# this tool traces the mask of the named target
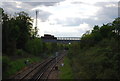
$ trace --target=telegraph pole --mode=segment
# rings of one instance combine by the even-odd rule
[[[37,27],[37,22],[38,10],[36,10],[36,21],[35,32],[35,38],[37,35],[38,30]]]
[[[36,28],[37,26],[37,20],[38,10],[36,10]]]

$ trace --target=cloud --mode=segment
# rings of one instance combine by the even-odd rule
[[[58,3],[60,2],[23,2],[27,4],[28,4],[33,7],[42,6],[53,6],[57,4]]]
[[[105,16],[111,18],[115,18],[118,14],[117,15],[118,11],[118,3],[114,2],[108,2],[110,3],[104,2],[100,2],[102,3],[97,3],[94,5],[101,7],[101,10],[96,14],[99,16]]]
[[[67,18],[64,20],[56,19],[57,23],[57,24],[61,24],[63,26],[79,26],[81,23],[81,19],[79,18],[69,18],[71,17]]]
[[[118,4],[118,0],[91,0],[93,1],[85,0],[37,0],[31,1],[25,0],[27,1],[21,0],[12,0],[16,2],[9,2],[3,3],[3,7],[5,10],[6,11],[10,13],[11,12],[17,12],[24,11],[28,13],[34,20],[35,18],[35,11],[37,10],[39,11],[38,18],[38,27],[40,31],[38,33],[41,35],[48,33],[52,34],[56,36],[80,36],[88,30],[90,30],[92,29],[94,25],[101,25],[104,23],[112,22],[114,18],[118,17]],[[35,22],[34,23],[35,25]]]
[[[75,2],[71,2],[71,4],[83,4],[83,2],[77,1],[73,1]]]
[[[7,2],[5,3],[10,2],[20,3],[18,2],[25,4],[27,4],[33,7],[40,6],[53,6],[60,2],[65,1],[63,0],[8,0],[10,1],[5,0],[1,0],[1,2]]]
[[[41,2],[4,2],[2,4],[3,9],[9,14],[13,15],[16,12],[24,11],[30,14],[29,14],[31,17],[35,18],[35,11],[36,11],[36,9],[33,10],[34,7],[32,7],[35,6],[35,4],[39,4],[40,6]],[[51,14],[51,13],[43,10],[39,10],[39,13],[38,16],[40,18],[41,21],[45,22]],[[33,5],[32,4],[33,4]],[[32,5],[32,6],[31,5]],[[7,6],[7,7],[6,6]]]
[[[108,2],[99,2],[93,5],[93,6],[97,7],[96,10],[98,7],[98,11],[97,9],[93,15],[91,14],[92,15],[88,14],[93,12],[91,11],[90,13],[89,6],[85,8],[88,9],[81,12],[83,13],[80,13],[77,17],[75,16],[78,14],[71,15],[74,16],[76,17],[74,17],[65,17],[64,15],[64,19],[62,19],[58,17],[56,17],[57,24],[61,24],[63,26],[74,26],[72,27],[77,26],[84,22],[88,23],[92,28],[94,25],[103,25],[101,24],[112,22],[114,18],[115,19],[117,16],[117,11],[118,13],[117,9],[118,11],[117,3],[115,2],[109,2],[109,5],[113,5],[114,6],[109,6],[108,8],[107,4],[108,6]],[[87,18],[82,17],[80,17],[85,15],[86,17]],[[93,10],[95,9],[90,9]],[[89,13],[84,13],[87,12]],[[62,14],[64,14],[63,12]],[[67,14],[66,16],[68,16]],[[79,16],[80,14],[81,16]]]
[[[101,7],[101,8],[96,15],[97,18],[96,23],[97,21],[99,25],[101,22],[101,24],[106,23],[112,22],[114,19],[118,17],[118,3],[114,2],[108,2],[110,3],[106,2],[98,2],[100,3],[96,3],[95,5]],[[107,6],[109,5],[115,5],[113,6]]]
[[[30,12],[31,6],[28,5],[21,2],[2,2],[2,8],[6,11],[4,12],[8,12],[7,13],[12,15],[16,12],[24,11],[28,13]]]
[[[39,11],[38,16],[42,22],[45,22],[51,14],[51,13],[46,11],[40,10]]]
[[[1,2],[14,2],[18,1],[23,2],[57,2],[55,3],[63,1],[65,0],[8,0],[10,1],[6,0],[1,0]]]
[[[47,23],[42,24],[41,22],[41,29],[43,26],[47,28],[44,28],[44,33],[51,34],[52,34],[58,37],[78,37],[83,36],[81,35],[87,31],[85,30],[90,30],[91,29],[89,25],[87,23],[83,23],[78,26],[70,27],[69,26],[67,27],[68,26],[64,27],[60,25],[55,25],[54,27],[54,25],[50,27]],[[49,27],[50,28],[47,27],[48,25]],[[42,30],[41,32],[43,32]],[[57,27],[56,28],[56,26],[57,26]],[[43,34],[42,33],[42,35],[43,35]]]

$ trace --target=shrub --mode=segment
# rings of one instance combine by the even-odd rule
[[[8,70],[10,66],[10,60],[7,56],[3,56],[2,59],[2,72],[4,72],[4,73],[2,73],[4,77],[2,78],[7,77],[7,74],[5,72]]]
[[[17,51],[16,49],[16,55],[21,56],[23,56],[24,52],[22,49],[18,49]]]

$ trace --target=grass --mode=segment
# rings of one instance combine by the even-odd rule
[[[70,65],[70,61],[66,56],[64,59],[64,66],[62,67],[60,67],[60,79],[73,79],[73,74],[72,69]]]
[[[5,72],[3,73],[3,78],[7,78],[10,77],[11,75],[14,75],[16,72],[20,71],[23,68],[28,65],[25,65],[25,63],[24,62],[25,60],[29,60],[30,61],[30,63],[37,62],[43,60],[38,57],[31,57],[31,58],[22,58],[22,59],[18,59],[14,61],[10,60],[10,58],[6,56],[4,56],[3,58],[7,58],[7,62],[6,59],[5,60],[3,60],[5,62],[6,65],[4,66],[7,67],[7,69],[5,69]],[[6,61],[6,62],[5,61]]]

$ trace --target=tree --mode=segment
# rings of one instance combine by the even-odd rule
[[[115,32],[116,33],[119,35],[120,35],[120,17],[116,18],[113,22],[113,24]]]
[[[91,34],[93,35],[95,43],[96,42],[97,42],[101,40],[102,38],[100,31],[100,27],[97,25],[95,26],[94,27]]]
[[[33,39],[32,39],[28,41],[27,42],[25,45],[26,51],[31,54],[37,55],[41,55],[42,57],[41,53],[43,53],[43,41],[42,43],[41,39],[37,38]]]
[[[31,16],[30,18],[28,15],[28,14],[24,12],[21,12],[16,14],[17,15],[15,19],[16,19],[16,24],[18,25],[20,32],[19,30],[20,34],[17,41],[17,48],[22,49],[26,48],[25,47],[25,43],[29,40],[31,36],[32,22]]]
[[[8,15],[3,12],[5,11],[2,11],[3,16],[2,17],[3,22],[2,23],[2,28],[3,26],[2,31],[2,37],[3,45],[3,49],[2,49],[4,53],[12,53],[12,55],[15,51],[17,45],[17,48],[22,49],[24,49],[25,45],[26,42],[30,39],[31,35],[32,24],[32,20],[28,15],[27,13],[23,12],[17,13],[14,17],[10,18],[9,17]]]
[[[103,38],[111,38],[112,30],[112,26],[109,26],[107,23],[106,25],[102,24],[104,25],[100,28],[100,32]]]
[[[7,14],[5,14],[3,8],[2,10],[2,44],[3,42],[2,49],[3,53],[6,52],[8,47],[7,48],[8,44],[8,36],[9,28],[8,30],[9,26],[8,23],[9,19]]]

